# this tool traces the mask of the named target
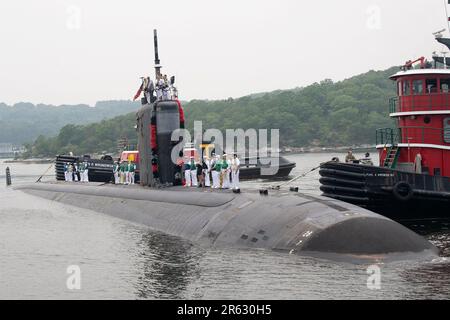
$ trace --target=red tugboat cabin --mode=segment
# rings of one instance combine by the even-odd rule
[[[390,99],[390,116],[396,119],[397,125],[395,129],[389,128],[377,130],[377,148],[380,154],[380,166],[405,171],[427,174],[429,175],[450,177],[450,162],[445,160],[450,158],[450,69],[425,68],[430,66],[424,62],[424,58],[420,58],[421,64],[419,69],[411,69],[412,63],[408,62],[401,71],[391,77],[397,84],[397,97]]]

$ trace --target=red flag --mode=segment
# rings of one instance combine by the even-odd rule
[[[142,84],[136,93],[133,100],[134,102],[137,98],[138,99],[142,92],[143,88],[142,89],[143,85]]]

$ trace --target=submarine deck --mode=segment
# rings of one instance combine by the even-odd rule
[[[205,246],[229,246],[255,248],[264,248],[296,254],[311,252],[351,255],[377,255],[381,254],[430,251],[436,254],[436,249],[426,240],[392,220],[356,206],[333,199],[282,190],[273,190],[267,195],[260,195],[258,190],[253,189],[245,190],[240,194],[235,194],[230,190],[221,190],[197,188],[171,187],[155,189],[135,185],[117,185],[96,183],[42,182],[15,188],[33,195],[111,215],[123,219],[146,225],[155,230],[187,239]]]

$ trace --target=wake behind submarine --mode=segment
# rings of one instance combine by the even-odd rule
[[[137,126],[140,161],[140,186],[123,186],[97,183],[43,182],[22,186],[15,188],[29,194],[110,215],[145,225],[154,230],[186,239],[205,247],[228,247],[269,249],[298,255],[311,253],[359,256],[412,253],[437,255],[438,251],[431,243],[400,224],[372,212],[350,204],[320,196],[313,196],[280,190],[271,191],[267,194],[252,190],[245,190],[241,193],[217,190],[208,190],[180,187],[180,171],[170,158],[175,145],[171,138],[172,131],[184,127],[184,113],[176,94],[165,100],[155,98],[148,82],[144,81],[141,88],[144,93],[142,107],[137,113]],[[156,29],[154,33],[156,78],[161,78]]]

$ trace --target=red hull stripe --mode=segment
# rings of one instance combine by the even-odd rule
[[[157,129],[155,125],[151,125],[151,147],[152,149],[156,149],[157,147]]]
[[[184,111],[179,100],[177,99],[176,101],[178,105],[180,119],[180,123],[184,123],[185,122]]]

